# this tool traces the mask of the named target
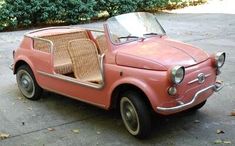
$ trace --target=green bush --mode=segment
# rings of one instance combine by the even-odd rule
[[[86,2],[79,0],[64,0],[62,4],[62,11],[63,13],[59,14],[62,16],[61,19],[68,24],[74,24],[78,23],[82,21],[89,20],[93,17],[97,16],[97,14],[93,9],[96,4],[96,1],[94,0],[86,0]]]
[[[100,11],[106,11],[108,12],[110,16],[112,16],[124,13],[133,12],[138,10],[138,5],[144,0],[98,0],[97,2],[97,6],[95,10],[99,12]]]
[[[132,12],[137,11],[154,11],[163,9],[168,8],[174,8],[180,6],[190,5],[194,5],[195,1],[200,3],[207,0],[4,0],[0,0],[0,30],[21,28],[22,27],[27,27],[44,25],[65,24],[75,24],[93,19],[97,19],[99,14],[104,12],[108,12],[109,16],[112,16],[124,13]]]
[[[13,29],[16,28],[42,25],[50,23],[54,23],[73,24],[78,23],[85,20],[88,20],[93,17],[97,15],[93,8],[96,4],[95,0],[88,0],[84,1],[80,0],[5,0],[5,3],[3,3],[1,8],[0,9],[0,30],[7,28]]]

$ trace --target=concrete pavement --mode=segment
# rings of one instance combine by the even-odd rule
[[[124,126],[118,114],[112,111],[105,111],[84,103],[62,96],[49,92],[45,92],[42,99],[38,101],[30,101],[24,98],[19,91],[15,79],[8,67],[12,60],[12,50],[17,47],[25,31],[8,32],[0,33],[0,128],[0,132],[8,133],[12,136],[4,140],[0,140],[0,146],[62,146],[69,145],[73,146],[78,145],[147,145],[184,146],[215,145],[214,141],[218,139],[231,141],[231,144],[216,144],[219,145],[235,145],[235,117],[229,116],[230,112],[235,108],[235,97],[234,93],[235,83],[235,26],[235,14],[209,13],[191,14],[185,13],[163,13],[156,15],[170,37],[198,46],[209,52],[224,51],[227,53],[226,63],[222,70],[220,78],[224,80],[225,86],[223,90],[213,95],[202,109],[195,113],[186,113],[171,117],[155,118],[151,137],[146,140],[139,140],[129,135]],[[102,27],[101,23],[86,24],[86,26]],[[223,130],[225,134],[216,134],[217,129]],[[74,134],[73,129],[79,130]]]

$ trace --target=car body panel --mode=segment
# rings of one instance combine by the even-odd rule
[[[139,41],[130,43],[131,44],[121,46],[121,50],[120,48],[117,56],[117,60],[116,61],[118,65],[122,65],[135,67],[142,68],[158,70],[163,70],[171,67],[177,65],[188,67],[199,63],[207,59],[208,59],[209,55],[203,51],[197,48],[187,45],[187,44],[168,39],[165,37],[152,37],[154,38],[149,38],[143,41]],[[133,62],[138,64],[131,64],[131,61],[128,61],[129,58],[138,58],[133,61]],[[140,64],[138,61],[143,62],[144,63]],[[148,63],[147,63],[142,61],[148,61]],[[155,66],[150,64],[152,62]],[[152,66],[147,66],[146,67],[147,64]]]

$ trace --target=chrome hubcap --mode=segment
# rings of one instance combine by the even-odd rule
[[[27,89],[28,88],[30,83],[28,82],[31,82],[27,79],[27,75],[26,77],[22,77],[21,82],[23,87]]]
[[[17,80],[19,88],[23,95],[27,97],[28,98],[34,97],[33,96],[35,92],[35,88],[34,83],[32,78],[28,72],[24,70],[21,70],[17,72]]]
[[[130,133],[134,135],[138,134],[139,128],[139,121],[138,116],[136,110],[134,106],[128,98],[124,97],[121,100],[121,101],[120,105],[122,118],[127,129]]]

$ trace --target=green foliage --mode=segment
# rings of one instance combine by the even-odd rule
[[[138,10],[138,5],[144,0],[98,0],[97,3],[98,7],[95,9],[98,11],[106,11],[108,12],[110,16],[112,16],[124,13],[133,12]]]
[[[98,18],[98,14],[104,12],[108,12],[109,16],[112,16],[124,13],[132,12],[137,11],[153,11],[166,8],[178,7],[180,5],[185,5],[194,4],[195,1],[206,1],[204,0],[0,0],[0,31],[6,29],[14,29],[24,27],[62,23],[63,24],[75,24],[93,19]]]
[[[146,10],[157,9],[158,8],[159,9],[164,7],[171,1],[169,0],[143,0],[143,2],[139,4],[141,5],[139,6],[142,10]]]
[[[96,3],[96,1],[94,0],[86,0],[86,2],[78,0],[67,0],[62,3],[63,13],[62,15],[61,13],[62,19],[62,20],[66,22],[67,23],[71,24],[75,24],[85,20],[91,20],[89,19],[93,17],[98,15],[96,13],[93,9]]]
[[[23,27],[34,26],[52,23],[75,24],[85,20],[88,20],[98,14],[93,9],[96,3],[95,0],[5,0],[0,9],[0,30],[7,28],[11,28],[11,29]]]

